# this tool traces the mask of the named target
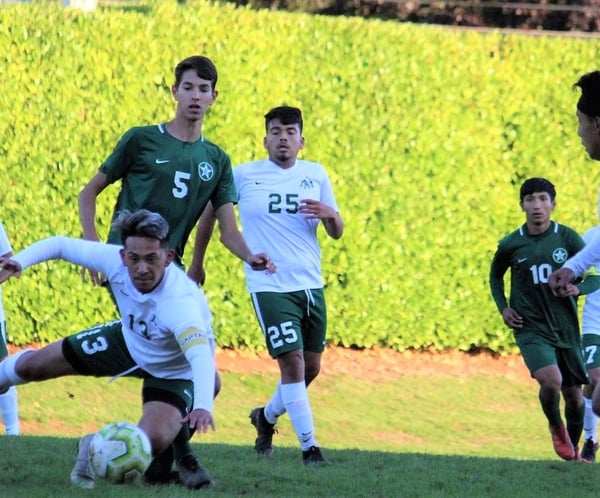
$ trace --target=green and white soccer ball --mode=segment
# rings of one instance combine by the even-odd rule
[[[90,463],[94,473],[99,477],[116,484],[122,483],[135,477],[136,473],[143,474],[151,462],[152,456],[151,444],[149,438],[137,425],[127,422],[116,422],[108,424],[93,436],[89,446],[89,455]]]

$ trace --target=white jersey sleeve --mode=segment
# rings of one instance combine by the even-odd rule
[[[0,222],[0,256],[8,255],[8,254],[12,253],[12,248],[6,233],[2,224]],[[2,323],[6,320],[3,304],[2,297],[2,287],[0,284],[0,327],[4,334],[4,327]]]
[[[23,270],[38,263],[54,259],[60,259],[98,271],[108,276],[114,274],[122,265],[119,253],[120,247],[113,245],[60,236],[55,236],[35,242],[12,258],[21,264]]]
[[[600,289],[594,292],[585,296],[585,300],[582,315],[582,335],[591,334],[600,335]],[[600,239],[600,225],[592,228],[582,236],[587,245],[593,243],[594,239]],[[600,265],[596,265],[596,269],[600,272]]]
[[[9,240],[2,224],[0,222],[0,256],[2,256],[12,252],[12,248],[10,244]]]
[[[571,270],[578,277],[580,276],[589,268],[600,264],[600,237],[593,237],[590,241],[582,250],[578,252],[564,263],[563,267]]]

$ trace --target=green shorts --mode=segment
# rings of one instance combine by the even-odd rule
[[[302,350],[318,353],[324,352],[326,340],[327,317],[324,290],[320,289],[310,289],[285,293],[269,292],[263,292],[251,293],[252,303],[258,320],[265,337],[269,354],[274,358],[291,351]]]
[[[151,401],[161,401],[177,407],[184,416],[193,408],[193,381],[182,379],[160,379],[139,368],[129,353],[123,335],[120,321],[114,321],[81,332],[67,337],[62,341],[62,351],[65,358],[80,375],[100,377],[110,377],[129,376],[143,378],[142,397],[144,403]]]
[[[582,337],[582,349],[585,365],[588,372],[592,369],[600,367],[600,335],[592,334],[583,334]]]
[[[8,355],[8,353],[6,338],[6,321],[0,321],[0,360]]]
[[[582,352],[580,347],[565,348],[559,348],[550,344],[534,333],[521,332],[516,335],[517,344],[520,350],[525,363],[532,377],[541,368],[552,365],[557,365],[562,375],[562,386],[567,387],[577,385],[585,384],[589,382],[583,359]]]

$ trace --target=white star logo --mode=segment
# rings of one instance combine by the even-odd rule
[[[559,264],[562,264],[567,259],[568,255],[567,251],[563,248],[558,248],[553,251],[552,255],[553,261]]]
[[[210,164],[206,162],[201,162],[198,166],[198,173],[200,178],[204,181],[208,181],[212,179],[214,175],[214,170],[211,164]]]

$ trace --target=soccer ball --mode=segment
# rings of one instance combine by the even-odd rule
[[[88,452],[91,466],[96,476],[115,484],[122,483],[136,472],[143,474],[151,462],[152,456],[151,444],[149,438],[137,425],[127,422],[114,422],[106,425],[91,438]]]

